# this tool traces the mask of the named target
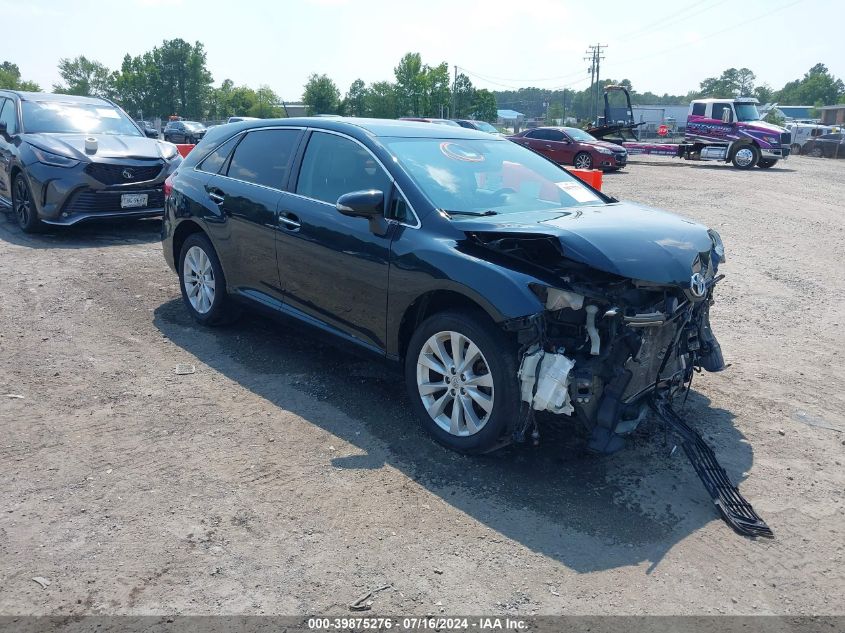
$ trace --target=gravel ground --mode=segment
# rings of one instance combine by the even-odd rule
[[[481,459],[455,455],[430,442],[414,421],[399,377],[390,367],[356,356],[293,324],[251,316],[221,331],[195,327],[180,303],[176,279],[163,262],[156,221],[88,226],[29,237],[0,217],[0,614],[251,614],[348,613],[347,604],[376,588],[371,613],[608,614],[843,614],[845,459],[844,276],[838,265],[845,250],[845,162],[795,157],[780,168],[742,172],[723,166],[654,158],[634,161],[624,172],[604,176],[606,192],[680,213],[720,230],[729,256],[712,320],[730,368],[722,374],[698,376],[685,412],[709,440],[723,464],[776,534],[775,540],[751,540],[734,534],[719,518],[687,461],[653,421],[635,435],[629,448],[609,458],[584,455],[582,437],[568,427],[545,423],[540,447],[512,447]],[[194,374],[176,375],[173,368],[182,362],[196,366]]]

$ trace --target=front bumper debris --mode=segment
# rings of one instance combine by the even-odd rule
[[[695,429],[689,426],[674,410],[666,398],[656,397],[651,399],[650,406],[671,431],[681,438],[681,446],[709,494],[724,521],[740,534],[747,536],[773,538],[774,534],[767,524],[756,513],[751,505],[731,482],[725,470],[718,462],[714,453]]]

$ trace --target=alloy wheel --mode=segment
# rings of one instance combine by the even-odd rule
[[[417,391],[428,414],[440,428],[454,436],[466,437],[478,433],[490,420],[494,402],[494,386],[488,363],[478,346],[465,335],[452,331],[442,331],[431,336],[421,348],[417,361]]]
[[[204,250],[198,246],[192,246],[186,253],[183,266],[183,282],[189,302],[193,308],[200,314],[206,314],[211,308],[214,302],[215,294],[215,284],[214,271],[210,259]]]
[[[592,161],[591,157],[587,154],[581,154],[576,157],[574,162],[574,166],[579,169],[592,169]]]
[[[14,199],[14,208],[16,217],[20,226],[24,226],[28,224],[30,216],[32,212],[32,203],[30,199],[28,187],[22,177],[18,177],[15,182]]]

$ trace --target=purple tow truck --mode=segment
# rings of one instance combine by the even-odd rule
[[[627,142],[622,143],[630,155],[646,154],[653,155],[676,156],[688,160],[707,160],[729,162],[739,169],[750,169],[754,167],[769,168],[775,165],[778,160],[785,160],[790,152],[791,134],[784,129],[761,120],[757,107],[758,101],[753,98],[736,98],[732,99],[700,99],[691,102],[688,115],[684,142],[679,144]]]

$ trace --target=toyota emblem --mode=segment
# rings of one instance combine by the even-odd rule
[[[123,178],[129,180],[134,178],[134,172],[128,169],[123,169],[122,174]]]
[[[694,273],[691,277],[690,286],[691,294],[697,298],[701,298],[705,296],[707,288],[706,287],[706,281],[704,277],[701,273]]]

